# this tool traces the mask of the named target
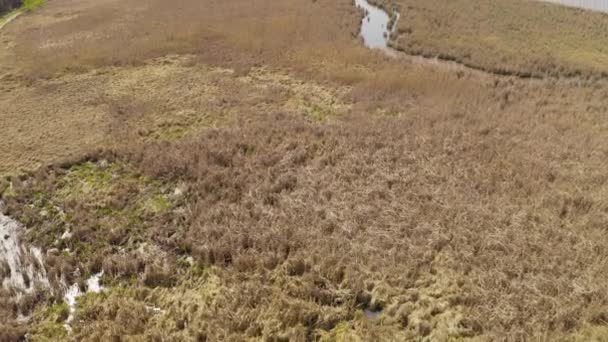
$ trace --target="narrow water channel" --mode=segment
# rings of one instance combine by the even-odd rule
[[[414,63],[446,68],[454,70],[485,74],[489,72],[456,62],[434,57],[410,55],[406,53],[396,50],[390,47],[390,37],[398,23],[400,16],[400,12],[394,12],[392,17],[383,9],[370,3],[371,0],[354,0],[354,4],[359,8],[363,10],[365,14],[361,22],[360,33],[365,46],[371,49],[377,49],[381,50],[389,56],[395,58],[404,58]],[[588,10],[608,13],[608,0],[535,0],[549,3]]]
[[[355,5],[365,11],[365,15],[361,23],[361,29],[360,34],[363,39],[365,46],[372,49],[389,49],[388,44],[392,29],[391,24],[391,18],[385,11],[378,7],[371,4],[366,0],[355,0]]]
[[[365,0],[354,0],[356,6],[366,12],[361,24],[360,34],[363,39],[365,46],[371,49],[380,49],[390,51],[389,43],[390,35],[399,19],[399,13],[395,13],[397,19],[392,22],[390,16],[387,12]],[[579,8],[588,10],[599,11],[608,13],[608,0],[540,0],[547,2],[560,5]]]

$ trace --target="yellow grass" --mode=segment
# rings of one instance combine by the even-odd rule
[[[412,54],[434,56],[457,61],[473,67],[499,73],[515,74],[525,76],[571,76],[598,77],[607,75],[608,55],[608,36],[606,32],[608,17],[602,13],[580,10],[539,1],[517,0],[459,0],[446,2],[439,0],[422,1],[414,0],[376,0],[388,9],[397,8],[402,12],[392,43],[394,47]]]

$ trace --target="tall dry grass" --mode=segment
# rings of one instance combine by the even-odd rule
[[[79,229],[72,243],[77,250],[88,250],[77,241],[96,242],[94,254],[84,258],[58,256],[49,259],[57,276],[79,268],[92,272],[104,269],[109,293],[87,297],[74,327],[76,339],[117,337],[225,340],[253,338],[311,340],[351,333],[365,340],[441,339],[475,337],[489,340],[572,339],[605,330],[605,285],[606,167],[608,125],[604,121],[606,88],[604,82],[552,81],[523,81],[394,60],[359,47],[355,34],[359,15],[348,1],[288,1],[276,3],[258,0],[229,2],[82,2],[77,5],[58,1],[9,29],[24,36],[14,48],[31,88],[43,97],[70,91],[61,82],[77,76],[83,89],[93,89],[101,78],[109,82],[103,103],[111,113],[108,136],[115,141],[116,152],[104,157],[161,184],[183,184],[187,190],[183,205],[159,217],[147,215],[132,235],[125,225],[99,220],[95,201],[60,201],[58,206],[73,214]],[[230,123],[170,141],[141,140],[140,130],[154,112],[175,116],[185,107],[231,109],[235,114]],[[7,200],[11,213],[27,222],[35,242],[44,245],[53,235],[34,205],[37,193],[53,195],[65,184],[61,167],[16,179],[17,196]],[[322,86],[349,106],[342,114],[320,123],[285,105],[298,88],[268,83],[255,75],[258,66],[291,72],[293,83]],[[93,193],[123,216],[142,189],[118,186],[117,191]],[[170,67],[170,59],[132,67],[168,52],[196,54],[191,66]],[[186,76],[205,72],[196,63],[225,66],[236,71],[210,79]],[[189,92],[193,83],[217,86],[219,95],[202,99]],[[379,323],[361,318],[361,310],[382,311]],[[163,319],[145,307],[151,302],[167,312]],[[33,24],[49,15],[59,19],[39,28]],[[113,185],[135,178],[119,172]],[[96,69],[111,76],[69,72]],[[64,109],[75,102],[63,102],[53,108]],[[24,112],[38,107],[29,103]]]
[[[464,313],[455,323],[463,337],[471,334],[494,338],[563,338],[589,326],[601,326],[605,297],[601,270],[605,268],[603,250],[607,180],[601,171],[606,165],[603,137],[572,126],[556,135],[557,123],[568,118],[558,115],[550,119],[556,126],[538,118],[522,122],[524,114],[438,111],[414,119],[404,116],[394,118],[352,114],[347,120],[321,126],[284,114],[260,114],[255,120],[171,145],[152,145],[125,155],[151,176],[187,179],[194,195],[188,226],[160,243],[176,250],[186,250],[203,264],[213,264],[232,272],[254,273],[282,266],[291,277],[301,277],[304,282],[319,278],[332,288],[340,288],[354,296],[371,290],[372,301],[386,310],[387,322],[400,321],[415,335],[425,326],[412,318],[427,305],[440,304],[432,316],[421,316],[433,335],[440,328],[437,317],[454,312]],[[434,303],[414,302],[409,322],[401,316],[411,300],[404,297],[404,289],[412,288],[421,293],[430,287],[438,287]],[[357,301],[345,306],[354,311]]]
[[[603,77],[607,74],[605,67],[608,55],[603,47],[608,41],[604,30],[608,22],[606,14],[575,9],[539,1],[519,1],[462,0],[446,2],[440,1],[392,0],[375,1],[389,10],[400,10],[402,14],[391,43],[394,47],[407,53],[456,61],[465,65],[499,74],[519,75],[525,77]]]
[[[423,336],[440,339],[449,325],[458,327],[451,336],[489,338],[563,338],[602,327],[604,248],[606,177],[602,172],[606,165],[605,126],[595,124],[590,113],[577,119],[574,113],[544,110],[532,118],[514,99],[504,110],[483,111],[469,103],[417,113],[413,109],[397,116],[371,115],[368,108],[355,108],[342,119],[320,124],[291,113],[253,113],[234,124],[175,142],[134,144],[119,151],[115,158],[130,164],[151,179],[184,181],[188,190],[185,221],[177,225],[170,219],[148,221],[139,238],[159,246],[168,266],[157,266],[153,258],[143,258],[109,249],[101,266],[112,279],[142,278],[139,286],[147,288],[190,286],[164,274],[163,267],[176,267],[179,259],[190,255],[198,265],[220,269],[220,290],[239,289],[234,296],[223,296],[212,319],[207,307],[191,308],[209,324],[201,326],[190,320],[181,331],[178,324],[164,333],[206,336],[210,339],[286,336],[305,340],[298,327],[317,337],[344,324],[355,324],[357,310],[364,308],[382,309],[386,328],[356,326],[361,337],[381,333],[408,338]],[[87,314],[78,329],[81,338],[103,334],[109,325],[132,336],[157,332],[155,318],[138,323],[138,330],[121,330],[127,321],[101,314]],[[105,241],[105,236],[95,233],[98,222],[79,215],[79,239]],[[250,286],[268,291],[250,298],[271,298],[271,303],[239,307]],[[42,183],[51,190],[56,184],[52,179],[24,183],[20,188]],[[109,193],[106,203],[120,203],[121,191]],[[171,306],[171,300],[152,295],[141,297]],[[107,235],[107,243],[119,246],[129,242]],[[279,335],[264,329],[279,321]],[[126,293],[113,300],[139,301]],[[98,310],[112,303],[101,301],[89,309]],[[293,316],[281,316],[282,309],[296,310]],[[18,212],[22,209],[9,199],[8,206]],[[246,288],[234,284],[246,278]]]
[[[76,5],[70,2],[61,2],[47,7],[23,20],[21,25],[11,28],[19,37],[14,52],[23,63],[26,73],[34,77],[50,75],[69,70],[80,71],[103,65],[115,65],[136,64],[150,58],[173,54],[197,53],[208,64],[241,65],[245,68],[255,65],[266,64],[271,60],[281,62],[286,66],[293,67],[293,62],[302,53],[320,51],[324,54],[340,45],[356,46],[351,38],[357,34],[357,21],[353,19],[359,15],[350,1],[284,1],[279,3],[262,0],[225,2],[211,1],[191,1],[177,5],[160,1],[129,3],[114,1],[97,2],[85,1]]]

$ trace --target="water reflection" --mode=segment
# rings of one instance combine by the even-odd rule
[[[386,12],[379,8],[370,4],[365,0],[355,0],[356,6],[363,9],[366,14],[361,23],[361,35],[364,41],[365,46],[370,48],[387,49],[388,47],[388,43],[390,30],[389,26],[390,22],[390,17]]]

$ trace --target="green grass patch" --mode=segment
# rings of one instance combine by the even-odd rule
[[[330,109],[323,107],[319,105],[313,104],[310,109],[308,113],[308,116],[317,121],[322,121],[331,116],[332,116],[332,113]]]
[[[167,196],[161,195],[160,194],[152,197],[148,200],[146,204],[152,213],[157,214],[165,213],[169,211],[173,208],[173,205]]]
[[[221,122],[223,114],[219,113],[185,111],[177,114],[173,117],[169,118],[164,118],[155,124],[155,127],[148,131],[144,134],[147,138],[153,140],[174,141],[178,140],[205,129],[215,127]]]
[[[67,337],[67,331],[63,325],[69,315],[69,308],[67,303],[63,302],[46,307],[42,307],[34,314],[32,327],[29,333],[29,340],[34,341],[56,341],[65,340]]]
[[[150,228],[168,219],[180,202],[181,196],[175,194],[176,183],[168,181],[155,180],[141,175],[130,165],[117,161],[100,160],[96,162],[88,161],[63,169],[50,169],[47,174],[42,173],[29,177],[8,186],[3,195],[14,216],[29,228],[25,238],[47,249],[54,248],[64,251],[61,257],[68,258],[75,257],[85,270],[101,256],[117,250],[134,250],[142,241],[148,241]]]
[[[45,3],[45,0],[25,0],[21,8],[26,11],[30,11],[35,9],[41,6]]]

